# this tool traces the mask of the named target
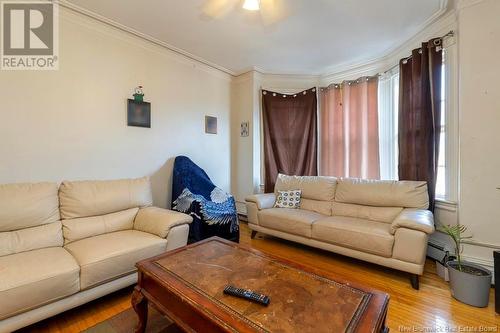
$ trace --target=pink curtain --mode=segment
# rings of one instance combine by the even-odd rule
[[[380,179],[379,160],[378,117],[378,77],[371,77],[345,82],[340,85],[334,85],[320,90],[321,105],[320,116],[321,126],[321,142],[320,173],[324,175],[376,179]]]

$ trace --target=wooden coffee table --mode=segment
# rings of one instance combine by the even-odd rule
[[[144,332],[146,327],[148,302],[169,318],[179,327],[187,332],[311,332],[317,333],[328,332],[388,332],[385,323],[389,298],[387,294],[354,284],[327,273],[245,247],[229,241],[214,237],[137,263],[139,279],[132,296],[132,304],[140,320],[135,332]],[[223,294],[223,289],[228,284],[256,291],[269,296],[271,300],[268,307]]]

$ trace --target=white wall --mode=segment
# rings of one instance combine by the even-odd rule
[[[500,58],[500,0],[485,0],[483,1],[463,1],[458,13],[459,33],[459,68],[460,82],[459,86],[460,124],[460,200],[459,217],[460,223],[468,226],[473,237],[472,242],[476,244],[465,246],[464,255],[469,259],[486,264],[492,264],[492,247],[500,248],[500,191],[496,188],[500,186],[500,66],[498,62]]]
[[[174,156],[182,154],[188,156],[206,170],[216,184],[226,190],[230,191],[230,77],[227,75],[89,18],[61,9],[60,32],[60,69],[56,71],[0,71],[0,88],[2,99],[0,127],[0,183],[89,179],[111,179],[152,175],[154,203],[165,208],[170,201],[172,164]],[[137,85],[144,85],[145,99],[152,103],[152,129],[127,127],[126,102]],[[204,115],[218,116],[218,135],[204,134]]]

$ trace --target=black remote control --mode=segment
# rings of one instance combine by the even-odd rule
[[[268,296],[256,293],[250,290],[239,288],[234,287],[234,286],[229,285],[224,288],[224,293],[230,295],[242,298],[258,303],[262,304],[266,306],[270,303],[270,299]]]

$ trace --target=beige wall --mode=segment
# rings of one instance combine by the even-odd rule
[[[230,191],[230,80],[229,76],[103,24],[62,9],[60,25],[60,71],[0,71],[0,88],[2,99],[0,127],[0,183],[43,181],[60,181],[64,179],[106,179],[152,175],[155,205],[165,206],[170,202],[172,158],[179,154],[187,155],[206,170],[216,184]],[[145,99],[152,103],[152,129],[126,126],[126,99],[131,97],[135,86],[144,85]],[[218,135],[204,134],[204,115],[218,116]]]
[[[259,123],[254,121],[253,116],[254,116],[253,87],[254,80],[253,73],[249,72],[234,79],[232,83],[231,98],[231,152],[231,191],[234,196],[238,206],[239,211],[244,211],[244,198],[248,195],[254,193],[254,176],[253,172],[254,148],[254,138],[257,133],[255,133],[255,127]],[[240,130],[241,123],[249,121],[249,137],[241,137]]]
[[[492,249],[484,245],[500,246],[500,191],[496,188],[500,186],[500,66],[498,62],[500,58],[500,0],[485,0],[483,1],[464,1],[463,6],[458,13],[459,73],[460,77],[459,92],[460,125],[459,129],[460,145],[460,180],[459,217],[460,223],[468,226],[476,244],[465,246],[464,254],[467,258],[487,264],[492,262]]]

